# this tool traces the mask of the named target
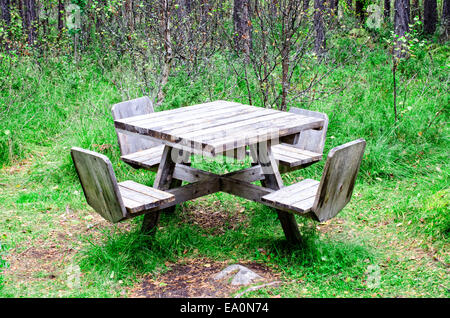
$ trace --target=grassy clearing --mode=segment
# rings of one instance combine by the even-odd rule
[[[70,146],[78,146],[102,152],[111,158],[118,180],[132,179],[148,185],[152,185],[154,174],[143,171],[136,171],[119,161],[119,153],[110,110],[112,104],[124,98],[109,79],[120,75],[105,72],[88,58],[76,65],[64,57],[41,64],[22,58],[10,62],[3,60],[0,66],[6,75],[0,97],[0,195],[2,219],[0,227],[0,297],[111,297],[127,295],[143,275],[159,276],[165,273],[170,265],[186,258],[202,258],[223,262],[255,261],[266,265],[281,275],[282,285],[249,293],[245,296],[323,297],[448,297],[450,286],[448,276],[450,227],[448,177],[448,111],[437,114],[448,102],[448,46],[433,48],[432,59],[426,54],[420,55],[403,68],[400,78],[400,121],[394,125],[389,57],[382,48],[360,52],[366,61],[356,73],[350,64],[336,72],[327,81],[328,85],[345,80],[348,84],[343,92],[314,103],[310,108],[326,112],[331,119],[325,150],[362,136],[368,143],[355,193],[349,206],[333,220],[320,224],[297,218],[306,243],[302,248],[286,245],[281,228],[272,210],[259,204],[220,193],[179,206],[174,215],[163,216],[155,239],[138,234],[141,217],[113,227],[97,217],[86,204],[69,155]],[[168,84],[166,101],[161,110],[208,100],[227,97],[222,88],[237,82],[232,78],[225,77],[219,66],[210,77],[187,81],[182,72]],[[286,185],[307,177],[320,178],[323,162],[312,167],[283,176]],[[67,266],[72,264],[79,266],[82,274],[79,288],[68,288]],[[221,166],[213,162],[199,162],[198,167],[214,171],[239,169],[238,163]],[[380,273],[380,287],[370,288],[370,266],[376,266]],[[123,67],[121,77],[125,82],[133,80]],[[130,99],[140,95],[137,90],[129,90]],[[205,92],[204,83],[215,84]],[[209,215],[216,212],[215,222]]]

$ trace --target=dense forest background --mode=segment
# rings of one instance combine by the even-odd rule
[[[11,83],[13,65],[22,64],[24,57],[34,61],[41,68],[57,58],[65,57],[74,63],[87,62],[104,72],[122,69],[107,76],[125,99],[148,94],[157,105],[164,105],[169,79],[185,81],[184,86],[191,85],[201,79],[209,98],[236,98],[247,103],[286,110],[290,104],[307,108],[316,101],[326,99],[345,90],[352,77],[329,80],[337,75],[343,66],[354,64],[356,76],[357,70],[368,59],[361,51],[381,46],[388,54],[392,77],[392,112],[396,123],[399,115],[398,104],[399,89],[416,75],[410,74],[403,80],[397,78],[398,67],[404,64],[411,64],[418,55],[427,54],[433,59],[429,49],[448,41],[450,24],[449,0],[344,1],[332,0],[257,1],[245,0],[228,1],[178,0],[156,1],[120,0],[110,1],[76,0],[71,1],[1,0],[0,32],[2,76],[2,91]],[[1,162],[5,163],[21,150],[6,144],[9,137],[3,136]],[[225,82],[220,89],[214,81],[218,73],[223,78],[236,78],[239,89]]]
[[[87,54],[101,54],[98,63],[103,67],[109,67],[121,59],[127,58],[132,65],[142,93],[150,95],[160,105],[164,99],[164,88],[171,76],[181,69],[194,78],[200,72],[211,72],[213,56],[219,55],[228,61],[228,66],[250,85],[252,75],[257,82],[258,89],[255,93],[248,87],[248,102],[286,110],[288,101],[318,97],[310,91],[339,64],[354,58],[355,44],[340,51],[340,56],[331,56],[326,54],[331,48],[339,45],[336,40],[340,34],[349,34],[357,37],[365,35],[357,33],[360,26],[374,37],[385,37],[392,46],[393,56],[398,59],[407,57],[412,46],[416,45],[422,35],[440,42],[448,40],[450,24],[449,0],[394,0],[374,1],[360,0],[350,1],[326,0],[262,1],[240,0],[233,1],[173,0],[156,1],[122,0],[111,1],[77,0],[72,1],[0,0],[1,18],[0,39],[3,51],[15,55],[31,55],[39,58],[71,53],[76,60]],[[311,79],[304,79],[301,90],[290,83],[295,72],[300,73],[311,54],[322,64],[333,66],[325,73],[317,74]],[[241,65],[235,66],[237,57],[245,64],[242,75]]]

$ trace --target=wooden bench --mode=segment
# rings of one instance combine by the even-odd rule
[[[317,220],[322,222],[332,218],[340,212],[346,205],[350,201],[356,178],[362,159],[366,143],[364,139],[359,139],[334,148],[329,153],[320,182],[312,179],[307,179],[300,182],[268,194],[262,197],[262,201],[278,209],[303,215],[310,213]]]
[[[104,218],[113,223],[145,213],[149,212],[163,204],[174,201],[175,197],[173,194],[146,186],[132,181],[117,182],[110,160],[105,156],[92,151],[75,147],[71,149],[71,154],[84,194],[89,205]]]
[[[131,134],[126,134],[116,130],[121,153],[121,160],[135,168],[142,168],[148,170],[156,170],[159,164],[164,147],[162,143],[144,138],[142,136]],[[154,112],[153,105],[149,97],[145,96],[143,97],[123,102],[113,105],[112,110],[111,109],[114,120],[149,114]]]
[[[291,144],[283,143],[271,146],[275,158],[279,163],[281,172],[285,172],[304,168],[322,159],[323,151],[329,120],[327,115],[323,113],[297,108],[292,108],[288,111],[296,114],[306,116],[317,118],[324,119],[324,124],[322,130],[314,130],[312,129],[303,131],[295,137]]]

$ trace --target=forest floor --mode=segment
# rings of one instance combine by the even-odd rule
[[[51,192],[46,184],[30,184],[28,180],[32,169],[36,169],[37,156],[0,170],[0,194],[5,216],[0,228],[2,239],[16,242],[13,248],[3,250],[3,286],[0,290],[1,296],[22,297],[114,296],[119,297],[230,297],[246,289],[233,287],[213,280],[212,276],[231,264],[238,263],[249,267],[265,278],[266,283],[278,280],[279,284],[244,294],[253,297],[446,297],[450,295],[448,254],[447,245],[437,245],[424,235],[415,235],[412,222],[394,217],[389,212],[399,197],[407,196],[413,180],[372,184],[358,184],[351,204],[334,219],[320,224],[298,220],[310,246],[306,248],[286,246],[274,213],[256,203],[240,200],[237,204],[232,196],[225,194],[216,194],[184,204],[175,214],[162,219],[157,237],[159,250],[177,230],[191,231],[197,239],[184,241],[187,236],[176,237],[175,256],[159,255],[153,270],[146,272],[145,264],[127,266],[127,258],[141,257],[140,261],[146,263],[145,255],[153,253],[151,246],[142,241],[130,247],[137,238],[140,219],[115,226],[109,224],[89,208],[73,208],[69,202],[63,208],[51,202],[40,204]],[[80,285],[69,285],[71,265],[79,263],[85,257],[98,264],[97,270],[82,264]],[[434,196],[434,204],[448,204],[448,189]],[[122,262],[123,268],[108,263],[108,258],[123,257],[112,262]],[[377,286],[367,285],[370,279],[376,284],[376,271],[380,272]],[[38,160],[49,160],[42,151]],[[141,255],[132,255],[137,248],[142,248]],[[260,228],[268,227],[272,230],[270,234]],[[223,248],[236,243],[235,249]],[[83,193],[70,193],[81,198]]]

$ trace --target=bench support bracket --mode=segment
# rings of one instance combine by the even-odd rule
[[[250,150],[256,164],[252,167],[222,175],[218,175],[213,173],[193,168],[187,165],[174,164],[171,155],[172,147],[166,145],[165,147],[157,173],[153,187],[166,191],[175,195],[175,201],[163,204],[150,211],[146,212],[142,227],[142,231],[147,234],[153,234],[155,230],[160,217],[161,212],[167,213],[173,211],[175,205],[203,196],[222,191],[228,193],[267,205],[268,205],[260,199],[267,194],[282,188],[283,184],[279,170],[270,148],[270,143],[264,142],[250,147]],[[294,214],[277,209],[276,211],[287,240],[292,243],[299,244],[302,240]],[[175,180],[183,180],[191,183],[183,186],[174,183]],[[251,183],[255,181],[261,181],[262,186],[258,186]],[[133,217],[141,215],[137,213]]]

